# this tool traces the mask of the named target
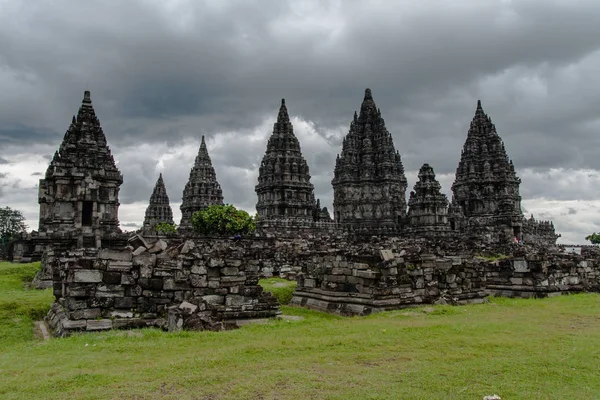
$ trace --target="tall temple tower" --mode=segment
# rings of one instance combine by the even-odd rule
[[[433,168],[427,163],[420,168],[418,175],[418,180],[410,194],[409,202],[408,219],[411,231],[420,234],[435,233],[444,232],[449,230],[447,215],[448,209],[448,201],[445,195],[441,191],[441,185],[437,180]]]
[[[40,237],[60,236],[77,238],[77,247],[101,247],[101,237],[107,234],[120,232],[118,217],[119,202],[118,197],[120,186],[123,182],[123,178],[115,163],[99,121],[93,109],[89,91],[85,91],[83,100],[76,117],[74,116],[61,144],[48,167],[44,179],[39,180],[39,194],[38,199],[40,206],[39,229]]]
[[[521,207],[521,197],[519,193],[520,180],[517,176],[512,162],[508,157],[502,140],[497,133],[495,126],[482,108],[480,100],[478,101],[475,115],[471,123],[452,187],[453,197],[450,212],[450,221],[452,229],[483,229],[504,236],[504,240],[510,239],[514,236],[520,237],[523,218]]]
[[[259,170],[258,184],[254,187],[259,199],[256,208],[260,219],[290,219],[312,221],[319,217],[315,215],[316,205],[314,194],[314,188],[310,181],[309,168],[302,154],[299,142],[294,134],[284,99],[282,99],[280,110],[271,136],[268,141],[267,148]]]
[[[353,229],[380,230],[394,230],[400,228],[406,215],[406,200],[405,196],[407,183],[400,155],[394,148],[392,137],[386,128],[380,111],[373,100],[370,88],[366,89],[359,116],[355,113],[349,132],[343,141],[342,153],[337,158],[332,183],[334,191],[334,217],[336,222]]]
[[[161,173],[156,183],[147,208],[145,213],[145,217],[142,230],[146,234],[156,234],[156,225],[161,222],[173,224],[173,215],[163,178]]]
[[[189,179],[184,189],[182,203],[180,207],[182,215],[181,221],[179,229],[182,231],[187,231],[191,230],[191,218],[193,213],[205,209],[211,205],[223,205],[223,200],[222,189],[216,178],[216,174],[207,149],[204,136],[203,134],[199,151],[194,164],[190,172]]]

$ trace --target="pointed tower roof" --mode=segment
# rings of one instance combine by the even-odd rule
[[[146,210],[143,228],[146,233],[151,234],[156,234],[155,228],[158,223],[163,222],[173,224],[173,215],[163,178],[161,173],[158,178],[149,201],[149,204]]]
[[[315,205],[314,188],[310,181],[309,168],[301,150],[300,144],[294,133],[293,128],[284,99],[282,99],[277,119],[274,125],[272,133],[268,141],[266,151],[261,163],[259,170],[258,184],[255,189],[258,195],[257,211],[262,218],[277,218],[312,219]]]
[[[180,228],[184,231],[189,229],[191,217],[194,212],[202,210],[211,205],[217,204],[222,205],[223,201],[222,189],[217,180],[216,173],[211,161],[208,151],[204,135],[203,134],[200,147],[193,166],[190,172],[189,179],[184,189],[182,203],[180,207],[182,214]]]
[[[395,150],[392,137],[385,126],[385,122],[374,101],[371,90],[367,87],[358,117],[356,111],[348,133],[344,140],[341,155],[337,162],[332,183],[335,185],[344,181],[392,179],[406,184],[406,178],[404,174],[404,168],[399,153]]]
[[[336,221],[353,228],[377,229],[382,228],[388,230],[397,228],[406,214],[406,179],[400,154],[395,150],[392,137],[386,127],[380,111],[375,104],[371,90],[367,88],[358,115],[355,111],[348,134],[344,137],[341,154],[336,159],[332,183],[334,191],[334,213]]]
[[[453,196],[453,202],[463,206],[465,215],[469,217],[472,213],[493,214],[500,212],[499,208],[504,209],[506,213],[521,214],[519,188],[520,180],[517,176],[512,162],[507,155],[504,144],[490,118],[484,111],[480,100],[478,100],[475,114],[471,122],[456,173],[455,181],[452,186]],[[508,211],[512,206],[512,211]]]
[[[76,117],[74,115],[71,123],[65,134],[59,149],[55,154],[46,172],[46,177],[51,177],[57,170],[58,165],[64,168],[83,168],[89,172],[95,177],[100,174],[116,180],[122,182],[122,176],[116,166],[114,159],[108,146],[106,138],[99,121],[92,106],[90,91],[85,91],[83,100]]]
[[[429,164],[425,163],[419,170],[418,179],[413,190],[410,194],[408,215],[410,223],[411,229],[416,232],[424,233],[445,231],[449,229],[447,218],[448,210],[448,202],[447,198],[441,191],[441,185],[436,179],[434,170]]]

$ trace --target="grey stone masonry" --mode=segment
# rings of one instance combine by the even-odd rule
[[[417,234],[424,234],[445,232],[449,230],[449,226],[447,216],[448,201],[446,197],[441,191],[441,185],[437,180],[433,168],[428,164],[424,164],[419,171],[418,176],[419,179],[410,195],[408,206],[409,206],[408,217],[409,225],[408,229]]]
[[[399,229],[406,214],[406,202],[405,198],[407,183],[400,155],[395,149],[391,135],[386,128],[380,111],[376,106],[370,89],[366,89],[359,115],[355,113],[349,132],[343,141],[342,153],[337,156],[332,184],[334,192],[333,208],[335,222],[345,227],[356,230],[369,230],[374,232],[382,230],[394,231]]]
[[[200,211],[205,209],[211,205],[223,205],[223,196],[221,187],[217,180],[215,170],[212,164],[207,148],[204,135],[203,134],[199,151],[194,164],[190,172],[189,179],[184,189],[182,203],[180,207],[182,215],[181,221],[179,229],[183,232],[187,232],[191,231],[191,218],[194,212]]]
[[[156,225],[161,222],[173,224],[173,215],[163,178],[161,173],[156,183],[147,208],[145,213],[145,217],[143,225],[143,231],[145,234],[154,235],[156,234]]]
[[[136,246],[137,250],[81,249],[68,251],[53,260],[53,286],[55,301],[46,319],[55,336],[65,336],[74,331],[87,331],[154,326],[173,331],[182,328],[194,330],[218,330],[235,328],[239,320],[274,317],[280,313],[278,301],[269,293],[265,293],[259,285],[259,267],[257,262],[251,262],[262,249],[244,250],[243,244],[238,243],[223,254],[213,242],[197,243],[190,240],[180,243],[169,244],[162,239],[152,243],[138,236],[129,241]]]
[[[512,162],[507,156],[504,144],[491,120],[484,111],[479,100],[475,114],[471,123],[456,172],[455,180],[452,186],[453,197],[450,213],[451,228],[458,230],[474,230],[483,231],[488,228],[499,233],[498,240],[510,240],[515,236],[520,237],[523,217],[521,209],[521,197],[519,193],[520,180],[517,176]]]
[[[102,235],[119,232],[118,210],[119,206],[119,189],[124,180],[116,165],[93,107],[89,91],[85,91],[83,100],[76,117],[74,116],[59,149],[54,155],[48,167],[44,178],[40,180],[38,201],[40,205],[39,230],[41,236],[49,236],[56,234],[63,236],[69,235],[78,237],[78,246],[99,246]]]
[[[282,100],[276,123],[273,128],[273,132],[268,141],[266,151],[259,169],[258,183],[255,188],[258,198],[256,207],[258,215],[262,220],[277,219],[313,220],[319,217],[314,215],[316,211],[316,204],[314,194],[314,188],[310,180],[309,168],[302,154],[300,144],[293,131],[293,126],[290,120],[284,98]]]

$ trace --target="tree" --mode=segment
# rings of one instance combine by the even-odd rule
[[[5,250],[8,243],[18,235],[26,232],[28,226],[24,223],[25,219],[21,211],[12,209],[9,207],[0,208],[0,244],[1,250]]]
[[[159,222],[155,227],[156,232],[160,235],[175,235],[177,232],[177,228],[175,224],[173,224],[165,222]]]
[[[204,210],[196,212],[192,215],[191,222],[194,229],[197,233],[208,235],[214,234],[221,235],[227,235],[246,234],[252,232],[257,228],[253,217],[249,215],[246,211],[238,210],[232,205],[226,205],[213,205]]]
[[[586,240],[590,241],[593,244],[600,244],[600,234],[593,232],[592,234],[585,237],[585,241]]]

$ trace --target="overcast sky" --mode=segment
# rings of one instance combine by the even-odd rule
[[[382,1],[215,0],[41,1],[0,0],[0,205],[23,210],[32,229],[38,228],[37,183],[79,107],[85,89],[91,90],[93,104],[125,181],[121,189],[120,221],[127,231],[140,226],[154,183],[162,171],[177,223],[182,192],[203,133],[226,201],[254,213],[257,171],[281,101],[284,97],[310,170],[317,197],[331,210],[333,165],[355,110],[359,109],[366,87],[370,87],[406,168],[410,192],[420,166],[427,161],[435,170],[448,196],[459,157],[478,98],[494,122],[520,177],[524,211],[540,219],[553,219],[562,243],[583,243],[586,235],[600,228],[600,0],[472,0]]]

